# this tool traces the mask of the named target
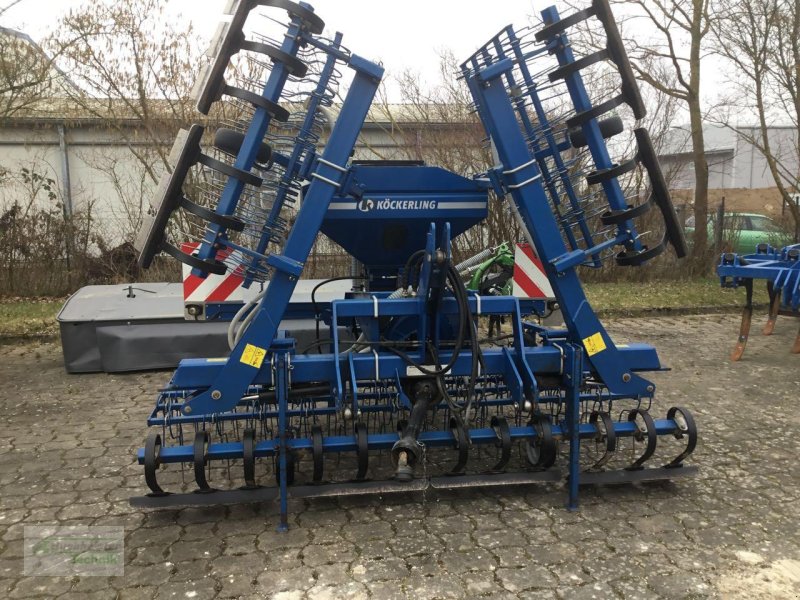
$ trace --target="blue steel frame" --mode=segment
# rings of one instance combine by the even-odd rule
[[[723,288],[735,288],[743,285],[745,280],[762,279],[766,280],[772,284],[772,289],[782,297],[781,304],[785,309],[796,312],[800,311],[800,244],[785,247],[779,250],[767,245],[763,246],[763,251],[748,255],[742,256],[735,254],[723,254],[716,270]]]
[[[287,527],[287,473],[289,451],[313,449],[312,439],[290,437],[287,419],[297,415],[325,415],[350,410],[404,410],[411,406],[399,383],[408,366],[405,359],[386,351],[339,354],[339,325],[355,322],[372,337],[386,318],[407,318],[418,339],[437,343],[448,317],[460,313],[456,298],[442,292],[442,275],[431,259],[438,253],[450,254],[450,227],[430,224],[416,298],[389,298],[388,292],[373,292],[368,299],[349,299],[331,302],[330,332],[334,353],[297,355],[292,341],[278,331],[293,290],[334,195],[344,186],[348,175],[347,162],[383,74],[382,68],[356,56],[342,56],[309,35],[304,41],[328,49],[357,72],[322,157],[313,162],[310,185],[282,254],[266,259],[274,271],[264,300],[228,360],[194,359],[182,361],[147,422],[152,426],[203,425],[217,421],[278,418],[278,436],[255,443],[254,457],[277,456],[280,469],[279,487],[282,530]],[[522,403],[559,405],[565,416],[551,428],[555,438],[569,440],[569,509],[577,508],[580,478],[580,440],[597,437],[596,425],[581,422],[581,404],[586,401],[628,399],[638,402],[651,400],[656,387],[638,373],[662,369],[655,349],[642,343],[616,347],[587,301],[576,271],[577,265],[594,261],[604,247],[612,243],[638,250],[638,235],[631,223],[622,224],[614,240],[585,249],[567,248],[548,202],[546,187],[553,185],[553,176],[536,165],[546,153],[558,161],[562,149],[551,136],[530,145],[518,122],[521,107],[510,98],[505,87],[515,62],[525,62],[520,53],[491,62],[483,51],[462,67],[486,130],[495,144],[503,169],[487,175],[514,203],[542,261],[566,322],[566,331],[550,330],[525,322],[517,298],[468,295],[471,315],[511,315],[513,347],[483,349],[479,383],[498,391],[493,405],[521,407]],[[296,407],[290,394],[293,385],[327,381],[330,393],[312,396],[328,400],[327,407]],[[269,118],[258,113],[243,143],[237,166],[245,169],[254,159]],[[584,124],[584,131],[598,170],[612,165],[596,120]],[[360,383],[397,382],[397,403],[371,406],[369,394],[360,390]],[[243,458],[244,442],[211,442],[204,451],[207,460]],[[322,441],[323,452],[352,452],[358,450],[358,435],[326,436]],[[161,448],[160,463],[192,462],[196,455],[191,444]],[[570,97],[579,112],[592,108],[578,73],[569,76]],[[422,431],[417,440],[431,447],[453,446],[455,437],[452,431]],[[463,348],[447,377],[468,377],[473,367],[471,352]],[[399,439],[398,433],[367,433],[369,449],[391,449]],[[471,444],[497,444],[498,436],[493,427],[469,430]],[[614,179],[604,185],[611,209],[626,208],[618,183]],[[563,65],[575,61],[563,35],[549,47]],[[539,436],[534,425],[510,426],[510,439],[533,441]],[[229,182],[217,211],[232,214],[238,192]],[[274,389],[276,407],[255,409],[251,395]],[[671,418],[655,420],[656,435],[678,434],[678,422]],[[615,423],[616,437],[640,436],[641,431],[634,421]],[[275,97],[286,76],[279,67],[271,76],[265,91]],[[555,389],[539,390],[538,376],[557,382]],[[448,364],[454,350],[441,349],[438,361]],[[547,23],[559,18],[554,8],[543,12]],[[428,358],[422,343],[414,358],[424,363]],[[295,41],[287,38],[285,52],[296,50]],[[529,335],[538,337],[541,345],[528,346]],[[138,462],[145,464],[145,450],[138,451]],[[560,183],[571,190],[568,178]],[[567,198],[575,205],[574,191]]]
[[[242,360],[245,349],[251,346],[265,354],[276,335],[295,286],[321,225],[331,199],[338,188],[346,165],[375,94],[384,68],[353,55],[349,60],[349,65],[356,73],[321,159],[317,161],[310,185],[286,243],[283,255],[270,255],[266,262],[274,271],[263,302],[256,308],[258,312],[240,341],[232,351],[224,371],[209,389],[187,400],[183,408],[185,414],[209,414],[228,411],[235,407],[259,369]],[[256,154],[255,146],[260,145],[260,139],[254,144],[253,159]],[[250,142],[248,135],[243,143],[243,148]]]
[[[495,174],[514,203],[530,235],[550,281],[572,339],[588,347],[586,359],[599,379],[615,394],[636,398],[652,397],[655,390],[654,384],[631,371],[589,304],[575,268],[599,252],[600,248],[570,251],[565,247],[557,221],[549,206],[541,171],[537,165],[535,153],[529,146],[517,120],[517,112],[503,81],[514,67],[516,59],[505,57],[487,65],[480,62],[480,51],[462,66],[463,73],[490,139],[494,142],[503,170]],[[596,119],[591,119],[582,127],[598,169],[610,167],[610,160]],[[577,109],[585,110],[591,107],[580,79],[580,74],[576,72],[569,77],[570,94]],[[614,181],[607,189],[610,206],[614,209],[625,208],[618,182]],[[632,243],[639,236],[631,223],[610,244],[615,245],[625,241]],[[558,41],[559,63],[574,61],[562,33]],[[545,24],[559,19],[555,8],[543,11]],[[593,351],[600,346],[606,347],[597,353]],[[600,338],[603,344],[594,344]]]
[[[746,301],[743,311],[738,341],[730,359],[735,362],[741,359],[746,348],[752,322],[753,304],[753,284],[755,279],[766,279],[770,301],[769,316],[763,331],[764,335],[772,335],[778,315],[800,317],[800,244],[785,247],[779,251],[767,244],[759,244],[756,253],[744,256],[730,253],[723,254],[717,269],[722,288],[735,288],[742,286],[746,291]],[[800,353],[800,333],[799,331],[792,348],[792,353]]]

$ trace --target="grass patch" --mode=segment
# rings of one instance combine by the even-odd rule
[[[585,284],[587,296],[595,310],[607,315],[632,315],[655,311],[679,311],[688,312],[708,310],[730,310],[742,308],[746,294],[743,289],[729,290],[720,288],[717,278],[689,281],[661,281],[641,283],[622,282],[618,283],[593,283]],[[64,302],[61,298],[7,298],[0,298],[0,338],[56,337],[59,330],[56,317]],[[756,284],[754,302],[765,305],[768,301],[765,286]]]
[[[56,316],[63,305],[65,299],[57,298],[0,298],[0,338],[33,337],[53,337],[58,335],[58,324],[56,320]]]
[[[721,289],[718,278],[683,281],[659,281],[639,283],[626,282],[612,283],[585,283],[586,294],[594,309],[607,314],[633,314],[655,310],[672,311],[701,311],[705,309],[721,310],[741,308],[745,302],[745,293],[743,288],[733,289]],[[757,281],[754,287],[754,303],[768,305],[768,298],[765,284],[759,286]]]

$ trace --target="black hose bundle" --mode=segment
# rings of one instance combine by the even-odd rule
[[[390,352],[400,357],[408,364],[414,367],[424,374],[437,378],[437,386],[441,395],[453,412],[460,424],[463,424],[463,416],[469,414],[474,400],[474,392],[479,371],[483,364],[483,359],[479,343],[477,328],[470,311],[467,291],[465,285],[452,263],[448,261],[446,277],[458,307],[458,330],[451,358],[446,365],[431,369],[419,363],[406,353],[388,344],[383,347]],[[472,353],[472,363],[466,403],[462,406],[455,402],[447,392],[444,377],[449,373],[456,362],[464,345],[468,339]],[[408,275],[415,261],[420,262],[419,256],[424,256],[425,251],[418,251],[410,257],[403,275],[403,284],[408,285]],[[432,344],[428,343],[428,349],[432,359],[441,366],[437,350]]]

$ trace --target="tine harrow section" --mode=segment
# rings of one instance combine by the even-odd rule
[[[731,354],[731,360],[735,362],[741,360],[744,354],[752,322],[754,281],[758,279],[766,280],[769,302],[768,318],[763,330],[763,335],[772,335],[778,316],[800,317],[800,244],[787,246],[779,250],[764,243],[758,245],[755,254],[742,256],[732,253],[723,254],[717,270],[723,288],[736,288],[740,286],[745,288],[746,298],[738,340]],[[790,352],[800,355],[800,330]]]
[[[281,0],[240,1],[219,39],[197,92],[200,112],[231,108],[209,151],[202,148],[203,129],[196,125],[177,141],[172,170],[157,194],[152,222],[142,233],[142,264],[161,250],[193,266],[197,276],[236,270],[251,281],[267,281],[265,289],[233,317],[230,357],[184,360],[159,395],[148,422],[151,431],[138,455],[150,494],[131,500],[137,507],[279,501],[282,530],[288,527],[288,499],[350,494],[381,494],[437,489],[557,483],[567,478],[568,508],[577,509],[579,485],[670,479],[695,473],[685,462],[696,447],[699,432],[689,410],[676,406],[657,414],[654,385],[644,374],[662,369],[656,350],[645,344],[616,345],[588,303],[577,274],[580,266],[598,266],[609,256],[622,266],[640,266],[671,245],[680,256],[686,249],[646,130],[636,127],[637,153],[626,162],[615,161],[606,142],[624,130],[623,118],[612,111],[624,102],[641,119],[643,108],[607,4],[595,0],[590,10],[560,21],[553,8],[544,12],[546,26],[539,32],[506,28],[464,63],[462,72],[500,164],[470,178],[415,162],[349,161],[382,75],[382,68],[342,48],[342,36],[321,37],[322,23],[310,7]],[[525,318],[544,309],[534,301],[467,288],[463,277],[490,259],[513,260],[507,247],[494,248],[459,264],[452,257],[452,239],[487,219],[490,191],[502,197],[523,224],[524,234],[541,260],[566,324],[563,328],[542,327]],[[358,264],[360,287],[335,300],[311,297],[318,338],[303,348],[291,337],[290,300],[320,231],[344,248]],[[567,29],[585,18],[600,18],[608,34],[609,47],[597,61],[573,57],[566,39]],[[256,5],[289,18],[283,43],[241,33],[250,11]],[[589,97],[582,76],[600,60],[611,62],[621,78],[619,95],[597,102]],[[348,92],[322,149],[320,145],[325,109],[332,107],[335,85],[349,75]],[[650,208],[658,207],[665,223],[663,236],[648,239],[635,225]],[[626,179],[637,169],[650,175],[647,194],[631,193]],[[196,251],[189,256],[171,241],[179,234],[192,239]],[[195,197],[194,171],[211,182]],[[503,322],[503,330],[486,338],[485,324]],[[186,486],[179,466],[187,466],[195,489]],[[236,56],[244,57],[236,70],[229,67]]]

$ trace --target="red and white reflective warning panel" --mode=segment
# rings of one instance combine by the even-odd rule
[[[243,288],[243,269],[241,264],[232,272],[221,275],[209,274],[204,278],[192,274],[192,268],[184,264],[182,270],[184,299],[185,303],[199,303],[244,302],[254,295],[258,286],[253,286],[249,289]],[[193,242],[181,244],[182,251],[188,254],[194,253],[200,244]],[[230,250],[222,250],[217,255],[217,260],[222,261],[232,254]]]
[[[513,295],[522,298],[545,299],[554,299],[554,293],[540,260],[535,254],[533,249],[528,243],[520,243],[516,245],[513,275]]]

